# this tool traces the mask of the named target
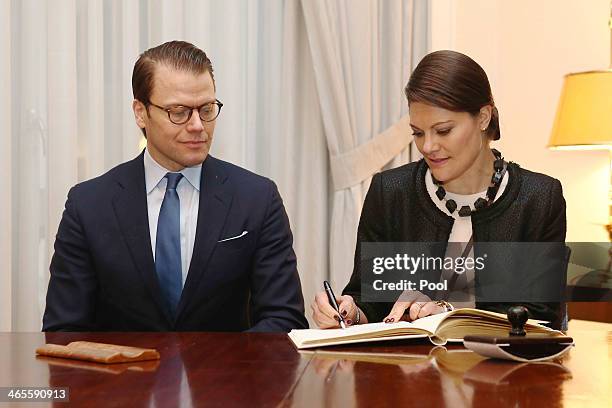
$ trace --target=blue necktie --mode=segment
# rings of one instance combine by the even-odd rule
[[[164,198],[161,207],[158,220],[156,242],[155,263],[156,271],[162,292],[165,297],[172,316],[175,317],[182,290],[182,272],[181,257],[180,234],[180,201],[176,189],[178,183],[182,177],[182,173],[167,173],[165,177],[168,181]]]

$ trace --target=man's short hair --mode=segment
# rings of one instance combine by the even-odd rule
[[[203,51],[189,42],[181,41],[170,41],[144,51],[139,57],[134,66],[132,78],[132,86],[134,99],[138,100],[148,107],[150,100],[149,100],[153,87],[155,67],[162,64],[177,70],[191,72],[195,74],[202,74],[209,71],[214,84],[213,68],[211,61]],[[146,137],[145,129],[142,130]]]

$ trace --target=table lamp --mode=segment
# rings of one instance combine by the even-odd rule
[[[572,150],[606,150],[610,152],[611,187],[612,183],[612,64],[610,69],[566,74],[548,147],[553,149]],[[609,221],[606,227],[612,241],[612,189],[609,188]],[[612,54],[612,2],[611,5],[611,16],[609,22],[611,33],[611,56]]]

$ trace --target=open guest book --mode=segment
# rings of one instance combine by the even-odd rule
[[[463,308],[452,311],[425,317],[412,322],[382,323],[372,323],[353,326],[346,329],[310,329],[292,330],[288,335],[297,348],[300,349],[367,342],[419,338],[428,338],[433,344],[442,345],[448,342],[462,342],[465,335],[495,336],[500,337],[507,336],[511,326],[507,319],[506,315],[478,309]],[[562,337],[563,333],[541,325],[544,321],[529,319],[525,324],[524,329],[529,337]]]

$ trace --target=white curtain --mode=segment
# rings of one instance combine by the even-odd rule
[[[426,3],[409,0],[310,0],[302,2],[314,65],[317,86],[330,159],[331,175],[333,186],[330,243],[330,276],[333,284],[340,289],[347,283],[352,271],[357,227],[362,206],[372,175],[394,160],[394,166],[408,162],[411,139],[406,101],[402,91],[409,75],[409,69],[416,58],[414,53],[423,53],[426,37],[420,30],[415,34],[415,16],[426,16]]]
[[[357,218],[369,176],[405,147],[396,134],[403,125],[392,126],[405,113],[402,91],[412,58],[412,0],[343,2],[300,0],[133,0],[0,0],[0,165],[2,169],[0,207],[0,331],[40,331],[54,239],[69,188],[138,155],[141,135],[131,115],[131,71],[140,51],[174,38],[189,41],[206,51],[214,65],[218,98],[224,102],[211,154],[271,178],[278,184],[291,222],[306,305],[329,276],[329,255],[344,275],[335,274],[338,291],[345,284],[352,262]],[[355,158],[375,157],[376,164],[354,166]],[[354,154],[354,150],[375,144],[380,152]],[[331,95],[325,88],[338,80],[342,87]],[[340,246],[336,237],[343,232],[352,244]],[[332,195],[335,223],[330,226]],[[357,176],[346,175],[339,178],[338,173],[357,171]],[[391,126],[390,134],[373,137]],[[363,69],[350,65],[360,58]],[[337,77],[338,70],[351,75]],[[331,229],[334,244],[328,245]],[[347,225],[339,229],[344,216]],[[327,68],[334,76],[325,77]]]
[[[12,26],[9,0],[2,0],[0,4],[0,62],[0,112],[0,229],[0,277],[0,331],[9,330],[10,326],[12,303],[12,236],[11,232],[13,228],[12,215],[12,167],[13,147],[11,131],[12,123],[10,91],[11,85],[11,40],[11,32]]]

